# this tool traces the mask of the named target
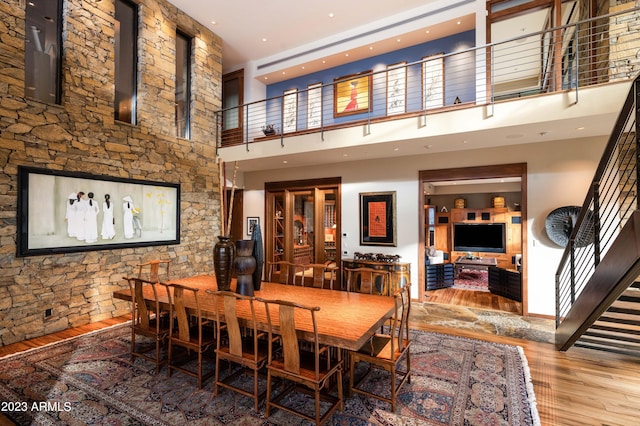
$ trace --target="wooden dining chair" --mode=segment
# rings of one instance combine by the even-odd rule
[[[214,295],[218,300],[216,304],[216,320],[217,334],[214,396],[218,396],[218,388],[221,386],[254,399],[254,409],[257,413],[259,404],[264,397],[267,391],[259,392],[259,373],[266,365],[268,358],[268,345],[265,333],[258,331],[254,303],[255,298],[227,291],[217,291],[205,290],[209,293]],[[233,384],[237,378],[248,370],[253,374],[253,388],[252,392]],[[220,379],[220,369],[222,360],[241,366],[224,379]],[[242,329],[238,317],[237,310],[238,306],[250,311],[250,321],[243,323]],[[227,338],[222,339],[223,332]]]
[[[215,335],[215,330],[212,323],[202,317],[198,295],[199,289],[173,283],[165,284],[169,301],[169,310],[170,318],[174,318],[177,325],[170,328],[168,343],[168,374],[170,378],[172,370],[177,370],[197,378],[198,388],[201,389],[203,381],[215,374],[215,368],[203,375],[203,360],[206,356],[208,351],[214,347],[216,342]],[[191,352],[197,356],[197,366],[195,371],[186,368],[184,364],[190,359]],[[185,348],[185,353],[179,359],[174,359],[174,346]],[[195,311],[187,309],[187,299],[190,306],[195,306]]]
[[[407,380],[410,384],[411,378],[410,350],[411,342],[409,335],[408,319],[410,312],[410,284],[408,283],[403,287],[399,288],[394,294],[395,304],[394,313],[387,333],[377,333],[357,351],[350,352],[349,377],[349,396],[354,392],[358,393],[390,403],[394,413],[396,408],[396,396],[399,390]],[[386,370],[390,376],[390,396],[375,394],[367,391],[359,387],[373,370],[372,367],[377,367]],[[355,365],[360,362],[365,362],[369,364],[367,371],[358,381],[354,383],[355,371]],[[403,358],[405,362],[404,368],[402,364]]]
[[[153,282],[168,281],[170,277],[170,260],[152,260],[138,265],[139,270],[138,277]],[[164,268],[164,272],[161,277],[160,268],[162,265]]]
[[[337,267],[320,264],[307,264],[299,266],[302,271],[300,284],[304,286],[308,280],[314,288],[325,288],[325,283],[328,283],[328,288],[333,290],[337,272]]]
[[[295,285],[295,275],[296,265],[290,262],[286,261],[278,261],[276,262],[269,262],[269,267],[268,282],[276,282],[282,284]]]
[[[385,295],[385,296],[389,295],[389,291],[391,279],[391,273],[388,271],[374,269],[370,268],[361,267],[359,268],[344,268],[346,276],[347,291],[371,294]]]
[[[135,357],[139,357],[155,363],[155,374],[158,374],[162,365],[168,361],[162,356],[161,349],[166,342],[169,334],[170,323],[168,315],[161,310],[156,287],[156,282],[149,281],[138,278],[126,277],[122,277],[128,281],[129,286],[132,297],[131,306],[131,361],[134,361]],[[137,348],[136,345],[136,336],[143,336],[154,340],[155,345]],[[145,300],[145,293],[147,293],[147,297]],[[148,298],[151,293],[151,299]]]
[[[277,332],[281,338],[281,351],[276,353],[274,343],[270,343],[267,370],[266,416],[269,417],[272,408],[277,408],[301,417],[318,425],[324,423],[335,411],[343,409],[343,397],[342,380],[343,362],[340,351],[329,351],[330,347],[319,343],[316,314],[321,308],[305,306],[294,302],[275,300],[263,300],[266,308],[269,337],[269,341],[273,342],[272,336]],[[305,395],[314,394],[315,409],[313,415],[302,411],[298,406],[286,405],[287,395],[298,392]],[[304,340],[312,345],[309,351],[306,345],[300,345],[296,325],[300,323],[310,327]],[[284,389],[274,397],[272,390],[275,377],[282,379]],[[322,414],[320,410],[320,401],[329,402],[329,406]],[[337,384],[337,393],[331,392],[331,384]],[[334,353],[338,356],[334,360],[330,353]]]

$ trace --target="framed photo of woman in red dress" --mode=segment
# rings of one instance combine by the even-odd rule
[[[371,104],[371,86],[372,80],[371,71],[367,71],[357,74],[334,79],[334,117],[346,116],[369,111]]]

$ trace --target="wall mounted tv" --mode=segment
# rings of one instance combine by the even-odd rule
[[[506,253],[505,234],[505,223],[454,223],[453,233],[454,251],[479,252]]]

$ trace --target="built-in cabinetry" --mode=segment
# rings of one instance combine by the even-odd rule
[[[478,257],[491,257],[497,260],[498,267],[516,269],[517,255],[521,254],[522,234],[521,211],[510,211],[506,208],[454,208],[449,212],[436,212],[431,234],[427,234],[426,242],[434,242],[435,248],[443,251],[445,262],[453,262],[460,256],[468,255],[469,251],[455,251],[453,243],[454,239],[454,223],[505,223],[505,253],[474,251],[472,255]],[[429,206],[425,206],[426,212],[429,212]]]

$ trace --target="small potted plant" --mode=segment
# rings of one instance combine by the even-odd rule
[[[276,134],[275,124],[267,124],[264,126],[262,126],[262,129],[265,136],[268,136]]]

